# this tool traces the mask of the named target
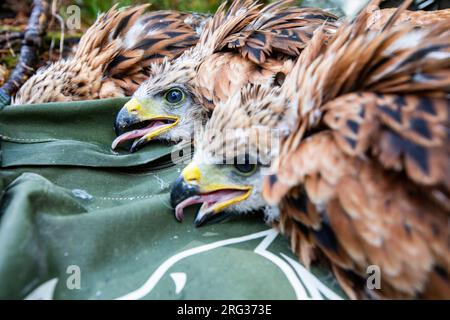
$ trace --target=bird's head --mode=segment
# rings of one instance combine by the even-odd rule
[[[199,226],[207,221],[223,218],[232,213],[242,214],[265,207],[261,192],[263,177],[261,165],[252,161],[248,155],[242,155],[242,162],[237,159],[233,159],[233,163],[226,164],[206,163],[198,160],[201,158],[200,153],[195,153],[198,155],[182,172],[173,185],[171,192],[171,202],[175,210],[176,217],[180,222],[184,217],[183,211],[185,207],[199,203],[203,203],[195,219],[195,225]]]
[[[190,139],[194,131],[194,124],[207,117],[207,112],[201,106],[192,88],[192,81],[195,75],[196,60],[185,55],[173,61],[166,61],[159,65],[153,65],[151,75],[136,91],[131,98],[118,113],[115,122],[115,130],[118,137],[114,141],[111,148],[115,149],[120,144],[130,140],[134,140],[130,151],[134,152],[152,140],[163,140],[171,142],[177,142],[184,139]]]
[[[213,18],[207,22],[196,46],[186,51],[178,58],[169,62],[167,60],[161,64],[152,66],[151,74],[148,80],[142,84],[134,94],[132,99],[120,111],[116,118],[115,129],[118,136],[112,144],[113,149],[125,141],[134,140],[131,151],[135,151],[150,141],[156,139],[175,142],[191,137],[194,131],[194,122],[205,120],[210,112],[206,110],[206,104],[213,103],[200,92],[206,88],[195,84],[199,68],[206,59],[225,46],[225,41],[231,34],[244,30],[247,25],[256,18],[261,6],[257,1],[233,1],[229,7],[225,1],[217,10]]]
[[[183,209],[188,206],[199,203],[203,203],[195,220],[195,225],[198,226],[209,220],[219,220],[231,214],[242,214],[267,208],[262,195],[263,176],[268,172],[271,162],[278,154],[279,139],[287,133],[283,131],[284,121],[288,108],[286,103],[270,103],[272,99],[277,100],[277,89],[264,89],[259,86],[250,86],[245,88],[239,93],[230,98],[227,102],[216,107],[210,120],[202,131],[196,135],[195,144],[195,152],[192,160],[184,169],[171,188],[171,202],[178,220],[183,220]],[[274,219],[275,210],[265,210],[267,219]]]

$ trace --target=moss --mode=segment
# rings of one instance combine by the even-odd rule
[[[12,69],[16,64],[18,58],[17,54],[16,56],[9,55],[5,55],[7,56],[0,56],[0,64],[5,64],[8,69]]]

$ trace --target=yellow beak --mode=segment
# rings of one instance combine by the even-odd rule
[[[179,205],[183,206],[186,202],[190,204],[197,203],[204,203],[199,211],[195,220],[197,227],[208,219],[234,204],[244,201],[252,194],[252,187],[247,185],[243,186],[230,183],[227,183],[227,179],[224,175],[220,175],[220,170],[211,165],[203,165],[199,166],[191,162],[183,171],[173,186],[171,192],[171,199],[172,205],[176,210],[177,219],[182,220],[182,207],[180,215]]]
[[[157,101],[151,99],[147,100],[143,103],[135,98],[131,98],[122,108],[118,114],[115,123],[115,130],[118,137],[114,141],[111,148],[114,149],[121,143],[133,139],[140,138],[133,145],[131,149],[132,152],[144,145],[149,141],[176,126],[179,122],[179,117],[166,114]]]

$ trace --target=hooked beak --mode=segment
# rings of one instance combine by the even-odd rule
[[[232,205],[245,200],[249,197],[252,191],[252,186],[242,186],[224,183],[209,182],[207,170],[206,166],[203,175],[199,167],[191,162],[182,172],[173,185],[171,191],[171,204],[175,211],[175,216],[177,220],[181,222],[184,217],[184,208],[194,204],[202,203],[195,219],[194,224],[197,228],[206,222],[217,221],[225,218],[229,215],[229,211],[223,211]]]
[[[137,151],[155,137],[177,125],[179,121],[179,117],[166,115],[157,102],[153,100],[148,100],[144,103],[141,103],[137,98],[133,98],[124,105],[117,115],[114,127],[117,137],[113,142],[111,147],[114,150],[121,144],[127,141],[135,139],[130,149],[131,153]]]

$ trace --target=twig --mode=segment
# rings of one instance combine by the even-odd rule
[[[18,44],[22,42],[24,36],[24,32],[0,32],[0,47],[0,51],[5,50],[4,48],[8,48],[7,52],[10,52],[9,46],[13,47]],[[52,31],[48,31],[44,38],[44,44],[52,43],[50,42],[57,40],[63,43],[62,47],[64,48],[65,45],[75,42],[79,40],[83,34],[81,33],[72,33],[64,36],[64,39],[62,39],[62,34],[58,31],[59,32]]]
[[[33,66],[37,65],[38,59],[38,50],[42,43],[42,39],[46,31],[49,13],[49,6],[47,1],[43,0],[33,0],[33,9],[27,25],[27,29],[25,30],[19,57],[17,64],[8,80],[0,89],[0,94],[10,97],[14,94],[33,72],[34,70]]]
[[[58,5],[58,0],[53,0],[52,3],[52,7],[51,11],[52,17],[56,18],[58,21],[60,25],[61,30],[60,39],[60,44],[59,42],[60,48],[59,47],[60,52],[60,59],[62,59],[64,45],[65,25],[62,17],[57,13]]]
[[[59,51],[60,49],[60,59],[62,59],[63,52],[64,46],[65,28],[64,22],[62,18],[59,14],[56,13],[54,14],[58,21],[59,21],[61,29],[61,35],[59,44],[60,46]]]

